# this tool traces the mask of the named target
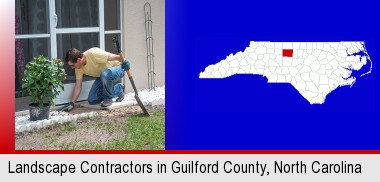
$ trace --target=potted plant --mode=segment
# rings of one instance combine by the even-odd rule
[[[52,104],[54,107],[54,99],[59,95],[60,91],[64,89],[62,81],[65,79],[65,72],[63,68],[64,63],[60,60],[56,59],[52,59],[41,55],[36,57],[30,62],[26,65],[24,75],[22,87],[23,93],[24,95],[27,91],[31,98],[31,103],[29,106],[30,120],[33,121],[45,119],[49,119],[50,107]]]

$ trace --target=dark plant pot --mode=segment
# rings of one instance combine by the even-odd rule
[[[29,104],[30,121],[34,121],[38,120],[49,119],[50,104],[45,104],[44,105],[41,109],[36,103],[31,103],[33,104]]]

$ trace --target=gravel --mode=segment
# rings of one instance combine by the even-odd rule
[[[74,122],[78,119],[87,118],[94,118],[98,116],[98,112],[89,112],[77,114],[70,114],[66,112],[54,111],[50,111],[50,115],[48,120],[30,121],[29,114],[24,115],[15,117],[15,130],[17,134],[17,132],[30,131],[30,130],[43,128],[53,124],[58,123],[62,124],[66,122]],[[153,106],[160,105],[165,105],[165,86],[161,86],[163,87],[158,87],[154,90],[149,91],[148,89],[143,90],[138,92],[139,97],[142,101],[144,105],[149,105]],[[125,95],[125,101],[129,103],[133,103],[133,105],[138,105],[134,97],[135,93],[132,92]]]
[[[18,132],[29,131],[35,129],[43,128],[53,124],[58,123],[62,124],[66,122],[74,122],[78,119],[90,118],[94,118],[97,117],[98,113],[96,112],[92,112],[77,114],[72,115],[65,112],[59,111],[50,111],[49,119],[40,120],[34,121],[30,121],[30,119],[29,115],[20,116],[16,116],[15,119],[15,131]]]
[[[138,92],[139,97],[143,104],[146,105],[165,105],[165,86],[160,86],[162,87],[156,87],[155,90],[148,91],[150,90],[148,89],[142,90]],[[134,91],[129,93],[125,94],[125,98],[123,102],[130,103],[134,104],[132,105],[137,105],[137,103],[134,97],[135,95]]]

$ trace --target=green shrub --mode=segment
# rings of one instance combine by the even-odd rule
[[[66,78],[65,72],[63,68],[64,63],[61,60],[48,58],[41,55],[36,57],[30,62],[26,65],[22,86],[23,93],[24,95],[27,91],[31,97],[31,103],[37,103],[41,108],[45,104],[49,104],[54,105],[54,99],[59,95],[60,91],[64,89],[62,81]]]

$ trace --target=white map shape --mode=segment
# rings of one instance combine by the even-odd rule
[[[299,93],[311,104],[324,104],[327,95],[337,88],[343,86],[351,86],[356,82],[356,77],[352,76],[352,72],[360,70],[365,64],[370,64],[370,69],[366,72],[360,75],[360,77],[372,72],[372,62],[368,54],[363,41],[357,42],[259,42],[251,41],[250,46],[246,48],[244,52],[239,52],[234,55],[231,54],[225,59],[216,64],[207,66],[205,70],[199,74],[199,78],[225,78],[237,74],[257,74],[267,78],[269,83],[289,83],[294,86]],[[284,56],[283,50],[292,50],[292,56],[288,57]]]

